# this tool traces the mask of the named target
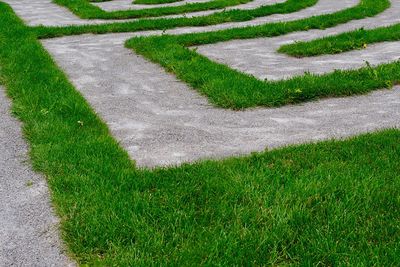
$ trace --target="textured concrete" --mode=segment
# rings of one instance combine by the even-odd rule
[[[81,25],[86,24],[99,24],[105,22],[102,20],[84,20],[79,18],[72,13],[67,9],[53,3],[52,0],[2,0],[2,2],[9,4],[19,17],[24,20],[27,25],[34,26],[40,25],[49,26]]]
[[[93,20],[81,19],[65,8],[57,5],[52,2],[52,0],[2,0],[10,5],[14,10],[28,25],[33,26],[41,25],[48,26],[61,26],[74,25],[97,24],[103,24],[115,22],[121,22],[134,21],[137,19],[115,20]],[[254,0],[248,3],[225,8],[222,10],[243,9],[253,9],[262,6],[285,2],[287,0]],[[221,9],[216,9],[216,10],[193,12],[182,15],[176,15],[162,16],[161,18],[192,17],[203,16],[222,11]],[[114,3],[114,1],[108,1],[110,2],[96,3],[91,4],[109,4],[112,8],[104,8],[108,10],[123,10],[127,8],[120,2]],[[219,26],[219,27],[226,28],[232,27],[236,23],[228,23]],[[253,24],[250,22],[238,23],[237,27]],[[206,27],[205,30],[212,30],[212,26],[210,27]],[[264,23],[262,20],[254,23],[260,24]]]
[[[184,4],[195,3],[209,2],[212,0],[185,0],[171,3],[163,4],[134,4],[133,5],[132,0],[112,0],[114,1],[110,1],[94,3],[93,4],[101,8],[106,11],[126,10],[133,9],[133,10],[140,9],[154,8],[175,6],[186,5]]]
[[[29,25],[33,26],[37,25],[54,26],[79,25],[88,24],[101,24],[115,22],[133,21],[136,19],[126,20],[86,20],[78,18],[67,9],[52,3],[52,0],[2,0],[11,6],[17,14]],[[354,6],[359,3],[359,0],[340,0],[340,5],[336,2],[327,0],[320,0],[315,6],[296,12],[289,14],[278,14],[264,17],[260,17],[250,21],[225,23],[217,25],[213,25],[204,27],[185,27],[174,30],[168,31],[174,33],[184,33],[208,31],[239,27],[259,25],[271,22],[288,21],[305,18],[311,16],[329,13],[348,8]],[[229,7],[224,10],[237,9],[251,9],[266,5],[285,2],[285,0],[253,0],[255,1],[233,7]],[[165,16],[164,18],[180,17],[184,16],[187,17],[204,16],[221,10],[214,10],[212,11],[207,11],[188,13],[184,15],[177,15]]]
[[[235,22],[225,23],[203,27],[194,27],[180,28],[167,31],[167,33],[179,34],[184,33],[203,32],[220,30],[232,28],[237,28],[249,26],[253,26],[262,25],[268,23],[280,22],[297,20],[310,17],[315,16],[332,13],[349,8],[353,7],[359,4],[360,0],[338,0],[334,1],[330,0],[319,0],[317,4],[311,7],[306,8],[297,12],[286,14],[276,14],[268,16],[260,17],[254,19],[249,21],[239,22]],[[252,8],[249,5],[248,8]]]
[[[132,5],[132,1],[126,0],[116,0],[112,1],[93,3],[106,11],[126,10],[133,9],[140,9],[156,7],[171,6],[176,6],[188,3],[203,2],[208,2],[211,0],[189,0],[167,4],[157,5]],[[187,13],[183,16],[188,17],[192,17],[208,15],[217,12],[224,10],[226,11],[228,10],[239,9],[243,10],[252,9],[263,6],[278,3],[282,3],[287,0],[253,0],[249,2],[244,4],[227,7],[222,9],[218,9],[205,11],[200,11]],[[182,17],[182,15],[171,15],[167,16],[162,16],[167,18],[176,17]]]
[[[307,72],[318,74],[328,73],[338,69],[345,70],[361,68],[366,66],[367,62],[373,66],[381,64],[395,61],[400,59],[400,42],[390,42],[370,45],[367,49],[347,52],[336,55],[329,55],[307,58],[293,58],[276,52],[278,42],[274,43],[270,42],[272,40],[256,40],[247,42],[235,42],[227,44],[219,44],[214,47],[201,47],[199,52],[215,61],[225,64],[242,72],[249,73],[260,79],[275,80],[279,80],[296,76],[300,76]],[[251,43],[256,44],[251,47]]]
[[[327,36],[362,28],[368,29],[400,23],[400,1],[392,1],[391,7],[382,13],[375,17],[353,21],[325,30],[315,30],[303,32],[298,32],[273,38],[265,38],[241,40],[236,40],[201,46],[197,47],[197,51],[202,54],[215,61],[225,64],[240,71],[251,74],[261,79],[277,80],[303,74],[307,72],[320,74],[332,71],[336,69],[350,69],[359,68],[366,65],[366,61],[373,65],[398,60],[400,59],[400,42],[394,42],[382,43],[370,45],[367,49],[343,53],[335,55],[328,55],[306,58],[295,58],[276,52],[281,45],[293,43],[299,41],[307,41]]]
[[[124,41],[134,35],[158,34],[158,31],[131,34],[111,34],[99,36],[88,35],[45,40],[44,44],[77,87],[109,126],[112,132],[139,166],[149,167],[174,164],[208,158],[217,158],[248,153],[290,144],[345,137],[384,128],[400,127],[400,86],[390,90],[382,90],[363,96],[330,99],[273,109],[260,108],[237,112],[215,108],[203,97],[160,67],[149,62],[123,47]],[[59,239],[57,227],[58,222],[51,209],[48,190],[44,178],[31,170],[26,162],[28,148],[21,137],[20,124],[9,115],[9,102],[0,89],[0,152],[0,256],[0,266],[68,266],[73,264],[65,255]],[[360,51],[353,51],[333,56],[324,56],[305,59],[295,59],[275,52],[280,45],[300,40],[308,40],[361,27],[372,28],[399,22],[400,1],[394,0],[390,9],[376,17],[355,21],[322,31],[300,32],[274,38],[240,40],[198,47],[198,51],[213,59],[260,78],[279,79],[301,74],[307,71],[323,73],[337,69],[356,68],[365,64],[365,60],[375,64],[397,60],[400,54],[400,42],[380,43]],[[29,25],[68,25],[93,24],[111,22],[99,20],[81,20],[65,9],[54,4],[49,0],[6,0]],[[305,18],[311,16],[335,12],[358,4],[359,0],[320,0],[317,5],[292,14],[267,16],[246,22],[224,24],[205,27],[187,27],[166,31],[171,34],[208,31]],[[130,5],[131,0],[115,0],[97,4],[105,9],[112,10],[145,7],[142,5]],[[248,9],[285,0],[255,0],[249,3],[230,8]],[[194,12],[186,16],[198,16],[208,14],[216,11]],[[176,5],[203,0],[186,0],[169,5]]]
[[[0,88],[0,202],[0,266],[36,266],[40,267],[55,266],[75,266],[72,262],[66,257],[59,239],[58,226],[58,220],[53,214],[49,199],[49,194],[45,179],[41,176],[33,172],[29,166],[27,154],[28,148],[23,140],[19,123],[9,114],[10,106],[9,102],[4,93],[4,89]]]
[[[19,16],[24,20],[27,25],[34,26],[40,25],[49,26],[62,26],[73,25],[96,24],[102,24],[116,22],[134,21],[137,19],[117,20],[93,20],[81,19],[75,15],[66,8],[60,6],[52,2],[52,0],[2,0],[9,4],[17,14]],[[286,0],[255,0],[249,3],[227,8],[223,10],[236,9],[248,9],[271,4],[283,2]],[[162,16],[164,18],[183,17],[181,16],[190,17],[202,16],[221,11],[221,9],[217,10],[187,13],[183,15],[178,15]],[[112,3],[112,7],[108,9],[116,9],[120,10],[127,9],[122,2],[113,3],[111,2],[106,3]]]
[[[112,132],[140,166],[153,166],[175,164],[207,158],[219,158],[251,152],[284,145],[325,139],[345,137],[384,128],[400,126],[400,88],[375,92],[369,95],[345,98],[328,99],[304,104],[273,109],[260,108],[239,112],[214,108],[201,96],[158,66],[145,60],[122,46],[124,42],[131,34],[113,34],[100,36],[89,35],[48,40],[43,42],[59,64],[66,72],[74,83],[109,126]],[[320,4],[337,3],[336,1],[322,0]]]

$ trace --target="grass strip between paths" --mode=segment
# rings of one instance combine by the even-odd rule
[[[206,161],[174,168],[150,170],[136,169],[125,152],[110,135],[106,126],[95,114],[88,104],[69,82],[33,34],[5,3],[0,3],[0,52],[1,80],[13,102],[13,112],[23,122],[25,138],[30,142],[30,155],[35,169],[46,175],[51,189],[53,202],[61,219],[63,236],[70,249],[80,264],[112,266],[187,265],[315,265],[371,265],[390,266],[400,261],[400,197],[400,131],[389,130],[348,140],[290,147],[241,158],[233,158],[221,161]]]
[[[169,15],[182,14],[192,12],[220,9],[250,2],[251,0],[213,0],[208,2],[190,3],[184,5],[176,6],[162,7],[115,11],[111,11],[109,12],[105,11],[86,0],[53,0],[54,3],[67,8],[77,16],[83,19],[123,19],[136,18],[155,17]]]
[[[274,14],[286,14],[295,12],[314,5],[316,4],[318,0],[289,0],[278,4],[268,5],[248,10],[232,10],[220,12],[204,16],[189,18],[170,18],[150,19],[119,23],[115,23],[96,25],[91,25],[59,27],[52,27],[38,26],[32,28],[36,33],[39,38],[51,38],[69,35],[74,35],[88,33],[100,34],[122,32],[130,32],[152,30],[165,30],[180,27],[217,25],[223,23],[248,21],[258,17],[268,16]]]
[[[167,35],[144,37],[136,37],[127,41],[126,46],[135,50],[135,52],[162,66],[168,71],[174,73],[178,78],[187,83],[202,94],[208,97],[210,101],[220,107],[236,109],[240,109],[258,106],[278,106],[306,101],[321,97],[342,96],[365,93],[375,89],[388,88],[400,81],[400,63],[396,62],[388,64],[383,64],[374,68],[367,66],[358,70],[336,71],[332,73],[321,75],[308,74],[281,81],[261,81],[252,76],[232,69],[225,65],[214,62],[197,53],[195,49],[187,48],[192,46],[222,42],[237,39],[243,39],[278,36],[293,32],[327,28],[356,19],[371,17],[383,11],[390,6],[390,2],[386,0],[362,0],[357,6],[330,14],[322,15],[294,21],[273,23],[258,26],[239,28],[210,32],[195,33],[179,35]]]
[[[136,4],[162,4],[178,2],[182,1],[184,0],[134,0],[133,3]]]
[[[298,42],[280,47],[278,51],[296,57],[303,57],[316,56],[326,54],[335,54],[358,49],[365,49],[370,44],[388,41],[400,41],[400,24],[396,24],[390,26],[367,30],[361,29],[337,35],[330,36],[305,42]]]
[[[102,2],[107,2],[112,1],[114,0],[89,0],[89,2],[97,3]]]

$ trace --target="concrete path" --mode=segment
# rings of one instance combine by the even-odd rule
[[[400,59],[400,42],[391,42],[369,45],[367,49],[354,51],[333,55],[325,55],[316,57],[304,58],[296,58],[276,52],[283,45],[301,41],[308,41],[328,36],[363,28],[368,29],[392,25],[400,23],[400,0],[392,1],[391,7],[385,11],[374,17],[357,20],[324,30],[315,30],[303,32],[297,32],[286,35],[273,38],[262,38],[242,40],[235,40],[196,47],[198,52],[215,61],[225,64],[242,72],[251,74],[261,79],[278,80],[304,74],[306,72],[320,74],[334,71],[336,69],[355,69],[365,66],[367,61],[373,65],[395,61]]]
[[[239,112],[215,108],[208,103],[206,99],[155,64],[149,62],[123,47],[123,42],[133,34],[111,34],[99,36],[86,35],[47,40],[43,41],[44,45],[95,109],[107,123],[115,136],[140,166],[149,167],[174,164],[208,158],[220,158],[232,155],[244,154],[284,145],[334,138],[340,138],[380,129],[400,126],[400,89],[378,91],[365,96],[330,99],[274,109],[261,108]],[[370,27],[397,22],[398,2],[393,1],[393,7],[378,17],[352,22],[327,30],[327,33],[345,31],[355,25],[365,23]],[[368,55],[378,62],[390,61],[396,53],[392,53],[386,58],[380,58],[378,54],[389,46],[395,47],[398,43],[376,44],[370,50],[347,52],[348,61],[364,65],[362,55]],[[325,7],[324,12],[330,7],[339,10],[345,7],[334,0],[321,0],[317,7]],[[280,65],[267,64],[275,60],[265,57],[263,62],[268,70],[279,74]],[[296,33],[303,37],[310,33],[313,36],[323,35],[325,31]],[[337,68],[347,68],[347,62],[342,60],[337,62]],[[282,37],[282,44],[289,37],[284,36],[277,38],[264,38],[278,42]],[[200,51],[213,55],[212,49],[199,47]],[[292,74],[308,69],[305,61],[303,70],[295,69]],[[187,29],[177,29],[168,32],[176,34]],[[317,57],[308,60],[311,64],[315,61],[322,62]],[[242,40],[246,44],[255,40]],[[240,51],[240,47],[234,47],[234,51]],[[366,51],[376,51],[369,55]],[[299,11],[303,16],[306,11]],[[225,47],[222,42],[218,47]],[[355,2],[346,1],[350,5]]]
[[[135,10],[140,9],[157,8],[162,7],[179,6],[191,3],[200,3],[209,2],[213,0],[183,0],[175,2],[163,4],[134,4],[132,0],[112,0],[114,1],[97,2],[93,2],[93,4],[97,6],[106,11],[127,10]]]
[[[76,16],[67,9],[53,3],[52,0],[2,0],[10,5],[13,9],[28,25],[33,26],[41,25],[48,26],[61,26],[74,25],[97,24],[102,24],[116,22],[136,21],[135,19],[127,20],[87,20],[81,19]],[[326,0],[320,0],[316,5],[294,13],[286,14],[278,14],[256,18],[250,21],[225,23],[203,27],[184,27],[167,31],[169,33],[186,33],[210,31],[249,26],[261,25],[267,23],[283,21],[290,21],[305,18],[312,16],[330,13],[352,7],[358,4],[360,0],[340,0],[340,4]],[[261,6],[284,2],[287,0],[254,0],[248,3],[224,9],[226,10],[237,9],[253,9]],[[188,13],[184,15],[178,15],[164,16],[163,18],[204,16],[210,14],[221,11],[219,10],[207,11]],[[160,31],[151,31],[150,35],[160,33]]]
[[[58,220],[53,214],[49,199],[47,184],[44,178],[31,170],[27,156],[28,148],[22,137],[20,123],[10,115],[10,104],[4,93],[4,89],[0,87],[0,203],[0,266],[30,266],[44,267],[51,266],[75,266],[72,262],[66,257],[59,238],[58,225]]]
[[[140,167],[149,167],[171,165],[208,158],[221,158],[233,155],[239,155],[285,145],[334,138],[340,138],[385,128],[400,127],[400,85],[391,90],[381,90],[363,96],[329,99],[272,109],[260,108],[237,112],[216,108],[210,105],[206,99],[157,65],[151,63],[124,47],[124,42],[132,36],[159,34],[160,30],[130,34],[86,35],[44,40],[43,44],[94,108],[107,123],[116,138]],[[0,200],[0,266],[74,266],[65,254],[59,238],[58,221],[52,212],[46,180],[30,169],[27,156],[28,148],[23,140],[19,123],[9,115],[10,104],[0,87]],[[210,58],[244,72],[250,73],[261,79],[267,78],[276,80],[302,74],[306,71],[323,73],[338,69],[358,68],[368,61],[373,65],[398,60],[400,53],[400,42],[394,42],[371,45],[368,49],[349,52],[333,56],[328,55],[304,59],[295,59],[275,52],[281,45],[300,40],[309,40],[362,27],[369,28],[399,23],[400,0],[393,0],[391,8],[376,17],[350,22],[330,29],[295,33],[273,38],[238,40],[198,47],[198,51]],[[79,19],[68,10],[54,4],[49,0],[6,0],[29,25],[74,25],[108,23],[112,21]],[[203,27],[185,27],[166,31],[171,34],[212,31],[282,21],[290,21],[317,15],[331,13],[357,5],[359,0],[321,0],[314,6],[291,14],[267,16],[241,23],[228,23]],[[132,5],[130,0],[115,0],[96,4],[107,10],[135,9],[149,7],[144,5]],[[226,9],[249,9],[268,4],[280,3],[286,0],[255,0],[249,3]],[[199,16],[212,13],[217,11],[192,12],[186,16]],[[209,0],[186,0],[168,5],[178,5]]]
[[[47,26],[61,26],[74,25],[97,24],[103,24],[117,22],[135,21],[137,19],[113,20],[94,20],[80,19],[67,9],[52,2],[52,0],[1,0],[10,5],[17,14],[19,16],[24,20],[27,25],[34,26],[42,25]],[[250,9],[266,5],[285,2],[287,0],[254,0],[248,3],[226,8],[223,10],[238,9]],[[194,12],[178,15],[164,16],[160,18],[191,17],[202,16],[222,11],[222,8],[217,10]],[[123,10],[127,8],[123,3],[111,1],[112,2],[106,2],[111,4],[113,8],[107,8],[110,10]]]

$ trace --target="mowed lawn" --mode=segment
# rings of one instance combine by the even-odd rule
[[[144,266],[159,265],[181,266],[204,265],[218,266],[259,265],[358,265],[395,266],[400,260],[400,130],[392,129],[339,141],[331,141],[294,146],[220,161],[206,161],[169,168],[150,170],[138,169],[110,134],[106,126],[58,68],[37,39],[36,30],[25,26],[6,4],[0,3],[0,83],[5,86],[13,102],[13,112],[23,122],[25,136],[30,145],[32,163],[35,169],[46,175],[52,194],[52,199],[61,220],[62,233],[71,254],[81,264],[109,266]]]

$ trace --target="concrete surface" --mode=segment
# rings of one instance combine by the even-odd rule
[[[67,9],[58,5],[53,3],[52,0],[2,0],[11,6],[18,16],[22,18],[27,25],[34,26],[40,25],[49,26],[83,25],[88,24],[102,24],[116,22],[136,21],[135,19],[125,20],[89,20],[81,19],[76,16]],[[185,27],[176,29],[182,33],[187,32],[193,32],[208,31],[239,27],[259,25],[270,22],[287,21],[295,20],[311,16],[329,13],[348,8],[354,6],[359,3],[359,0],[340,0],[340,4],[327,0],[320,0],[315,6],[296,12],[289,14],[276,14],[271,16],[261,17],[249,21],[239,22],[224,23],[217,25],[213,25],[205,27]],[[254,0],[248,3],[232,7],[225,8],[224,10],[239,9],[253,9],[262,6],[285,2],[285,0]],[[177,15],[163,16],[163,18],[204,16],[210,14],[221,11],[222,10],[213,10],[211,11],[206,11],[187,13],[183,15]]]
[[[243,154],[289,144],[307,142],[332,138],[340,138],[380,129],[400,126],[400,89],[377,91],[368,95],[344,98],[328,99],[304,104],[273,109],[260,108],[238,112],[216,108],[210,105],[206,99],[155,64],[149,62],[123,47],[123,42],[133,34],[111,34],[99,36],[88,35],[47,40],[43,41],[44,45],[93,107],[107,123],[115,137],[136,161],[139,166],[148,167],[176,164],[207,158],[222,158],[227,156]],[[338,3],[333,0],[322,0],[321,3]]]
[[[391,90],[379,90],[368,95],[343,98],[327,99],[303,104],[272,109],[260,108],[237,112],[215,108],[203,97],[160,67],[143,59],[124,47],[124,42],[132,36],[157,34],[161,31],[151,31],[132,34],[85,35],[46,40],[42,42],[73,82],[108,125],[116,138],[138,164],[143,167],[165,166],[208,158],[221,158],[233,155],[240,155],[285,145],[334,138],[340,138],[385,128],[400,127],[400,86]],[[27,154],[28,148],[23,140],[19,123],[9,115],[9,102],[0,87],[0,185],[0,266],[71,266],[75,265],[65,255],[57,227],[59,222],[52,212],[47,185],[43,177],[33,172],[29,166]],[[362,27],[369,28],[399,23],[400,0],[393,0],[391,8],[376,17],[350,22],[330,29],[295,33],[274,38],[238,40],[198,47],[199,52],[217,61],[260,78],[277,79],[287,78],[309,71],[323,74],[334,69],[356,68],[362,66],[367,59],[373,65],[398,59],[400,54],[400,42],[394,42],[371,45],[365,50],[347,52],[339,55],[297,59],[275,53],[280,45],[300,40],[309,40]],[[107,23],[112,21],[94,20],[81,20],[65,9],[54,4],[49,0],[6,0],[29,25],[73,25]],[[360,0],[321,0],[314,6],[291,14],[266,16],[245,22],[223,24],[204,27],[187,27],[166,31],[171,34],[209,31],[282,21],[289,21],[338,11],[357,5]],[[141,5],[130,5],[131,0],[115,0],[96,4],[107,10],[115,10],[148,7]],[[285,1],[281,0],[255,0],[249,3],[230,8],[248,9]],[[216,11],[193,12],[186,16],[198,16],[208,14]],[[186,0],[175,5],[204,0]]]
[[[4,89],[0,87],[0,193],[0,265],[5,267],[12,266],[42,267],[53,266],[75,266],[66,256],[59,237],[58,226],[58,219],[54,216],[49,199],[49,192],[44,177],[32,171],[27,156],[28,148],[22,137],[20,123],[10,115],[10,104],[4,93]]]
[[[52,2],[52,0],[2,0],[11,6],[18,16],[19,16],[24,20],[27,25],[34,26],[42,25],[47,26],[61,26],[74,25],[97,24],[103,24],[117,22],[135,21],[137,19],[111,20],[93,20],[81,19],[75,15],[66,8],[60,6]],[[286,0],[254,0],[246,4],[238,5],[233,7],[229,7],[223,10],[236,9],[246,9],[283,2]],[[222,9],[218,9],[216,10],[195,12],[187,13],[183,15],[175,15],[163,16],[163,18],[183,17],[181,16],[189,17],[202,16],[222,11]],[[126,7],[123,2],[116,2],[112,1],[107,3],[113,8],[107,8],[110,10],[124,10]]]
[[[192,3],[200,3],[209,2],[213,0],[184,0],[170,3],[162,4],[137,4],[131,3],[134,1],[132,0],[112,0],[114,1],[96,2],[92,3],[97,6],[106,11],[127,10],[145,9],[150,8],[155,8],[171,6],[178,6],[187,4]]]
[[[399,126],[399,89],[376,92],[367,96],[324,100],[305,104],[274,109],[258,109],[239,112],[217,109],[209,105],[205,99],[159,67],[135,55],[123,46],[124,41],[133,35],[154,34],[154,31],[145,33],[68,37],[42,41],[60,66],[64,69],[78,88],[107,123],[116,137],[140,166],[148,167],[175,164],[207,158],[217,158],[263,150],[264,148],[337,137],[343,137],[383,128]],[[311,35],[310,39],[323,35],[341,32],[365,25],[369,27],[391,24],[397,22],[398,2],[393,1],[391,8],[375,18],[353,21],[325,31],[314,31],[295,33],[300,36]],[[356,5],[358,1],[344,1],[322,0],[313,7],[286,15],[275,15],[250,21],[256,23],[298,19],[313,15],[333,12]],[[368,50],[345,53],[349,61],[337,61],[336,68],[347,68],[347,62],[355,61],[354,66],[364,63],[359,53],[367,55],[380,62],[391,60],[398,49],[394,48],[398,43],[376,44]],[[278,73],[282,65],[268,65],[269,61],[274,62],[276,43],[283,43],[295,40],[292,34],[280,37],[258,39],[270,41],[271,47],[259,45],[264,51],[272,51],[266,56],[259,54],[268,70]],[[172,34],[219,29],[223,27],[237,26],[239,23],[197,28],[182,28],[167,31]],[[213,45],[198,48],[201,52],[213,56]],[[382,58],[378,54],[390,46],[396,51]],[[302,67],[308,69],[307,62],[322,61],[317,58],[306,59]],[[306,70],[300,68],[292,71],[291,75]],[[219,44],[217,48],[229,46],[228,42]],[[240,51],[240,47],[233,46],[232,51]],[[253,40],[242,40],[244,46]],[[243,57],[242,61],[245,65],[248,61]],[[369,56],[368,51],[376,51]]]
[[[375,17],[352,21],[326,30],[314,30],[303,32],[297,32],[286,35],[273,38],[262,38],[242,40],[236,40],[201,46],[197,47],[197,52],[213,60],[227,65],[242,72],[251,74],[261,79],[278,80],[304,74],[306,72],[321,74],[334,71],[336,69],[353,69],[365,66],[367,61],[372,65],[395,61],[400,59],[400,42],[389,42],[369,45],[367,49],[354,51],[333,55],[325,55],[316,57],[302,58],[296,58],[276,52],[283,45],[293,43],[299,41],[307,41],[361,28],[370,29],[378,27],[392,25],[400,23],[400,1],[392,1],[391,7]]]

